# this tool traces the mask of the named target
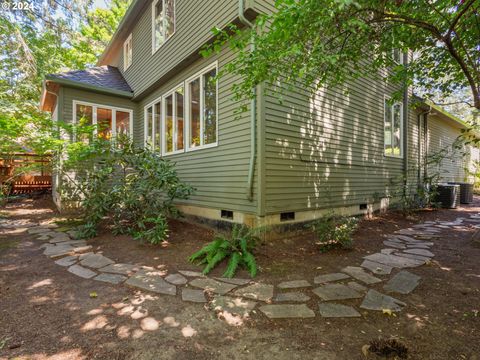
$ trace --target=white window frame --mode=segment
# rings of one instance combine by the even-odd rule
[[[147,146],[148,130],[148,109],[152,107],[152,116],[154,116],[154,105],[161,101],[161,112],[160,116],[161,132],[159,148],[160,148],[159,154],[162,156],[167,156],[209,148],[218,146],[219,142],[219,91],[219,80],[216,81],[216,142],[214,143],[203,145],[204,139],[203,133],[204,113],[204,100],[203,75],[214,69],[218,72],[218,60],[199,71],[184,81],[168,91],[161,96],[156,98],[144,106],[144,145]],[[165,128],[166,103],[165,99],[170,95],[174,94],[176,90],[182,86],[184,90],[184,145],[182,150],[178,150],[166,153]],[[201,146],[190,147],[190,99],[188,87],[189,83],[200,78],[200,122]],[[153,117],[152,132],[152,139],[155,133],[156,125]],[[176,116],[176,106],[174,106],[174,116]],[[174,135],[176,137],[176,127]]]
[[[186,96],[185,82],[182,82],[177,86],[166,93],[161,97],[162,101],[161,110],[161,143],[162,155],[165,156],[177,154],[186,152],[185,151],[186,146],[185,142],[186,114],[185,115],[186,107]],[[183,88],[184,92],[183,98],[184,102],[184,110],[183,119],[184,123],[183,130],[183,143],[184,141],[183,149],[179,150],[176,150],[176,137],[177,133],[176,118],[177,113],[176,98],[175,94],[179,88]],[[166,98],[172,94],[173,104],[172,102],[173,110],[173,139],[174,151],[168,152],[167,153],[166,146]]]
[[[215,62],[204,68],[192,76],[185,80],[185,119],[186,123],[185,127],[186,135],[185,139],[186,143],[185,148],[187,152],[195,151],[218,146],[219,140],[218,141],[219,129],[219,114],[218,110],[219,82],[217,78],[216,85],[216,143],[204,144],[204,98],[204,84],[203,75],[214,69],[215,69],[218,76],[218,61]],[[200,146],[191,147],[190,128],[190,93],[188,89],[190,83],[200,77]]]
[[[164,41],[156,47],[155,35],[155,7],[158,2],[162,1],[163,8],[165,12],[165,0],[154,0],[152,3],[151,11],[152,11],[151,27],[152,35],[152,55],[161,48],[164,44],[168,42],[169,39],[173,37],[176,32],[176,18],[177,20],[176,11],[176,0],[172,0],[174,1],[173,5],[174,21],[173,20],[174,27],[174,31],[167,39],[165,35],[164,37]],[[165,18],[164,21],[165,23]]]
[[[155,136],[156,125],[155,120],[155,105],[160,102],[160,131],[162,131],[163,125],[162,112],[163,114],[163,101],[162,97],[159,97],[144,106],[144,144],[145,148],[148,144],[147,142],[148,134],[148,108],[152,108],[152,139],[154,142]],[[162,154],[163,143],[162,134],[161,132],[160,137],[160,142],[157,149],[156,144],[150,144],[154,146],[153,147],[153,151],[159,150],[160,154]]]
[[[125,112],[129,113],[129,137],[133,139],[133,110],[129,109],[112,106],[101,104],[88,102],[77,100],[73,100],[73,111],[72,116],[73,120],[72,123],[76,125],[77,119],[77,105],[92,106],[92,124],[93,126],[97,125],[97,108],[107,109],[112,111],[112,138],[116,137],[116,112],[118,111]],[[97,133],[97,128],[94,131],[95,136]],[[74,141],[76,141],[76,134],[74,134]]]
[[[131,33],[128,38],[125,41],[123,47],[124,70],[124,71],[128,69],[132,64],[133,62],[132,35]],[[131,56],[129,57],[128,51],[129,52],[130,51],[131,52]]]
[[[404,157],[404,117],[403,111],[404,111],[402,102],[395,102],[389,105],[391,109],[391,138],[392,154],[387,154],[385,146],[385,133],[386,125],[385,121],[386,111],[387,102],[392,98],[388,96],[384,96],[383,105],[383,153],[385,157],[394,158],[399,158],[399,159]],[[400,154],[398,155],[393,154],[393,138],[394,116],[394,112],[393,110],[396,105],[400,105]]]

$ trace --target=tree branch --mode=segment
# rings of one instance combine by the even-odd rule
[[[453,20],[445,36],[445,38],[450,38],[452,33],[457,25],[461,18],[468,10],[477,0],[468,0],[464,7],[456,16]]]

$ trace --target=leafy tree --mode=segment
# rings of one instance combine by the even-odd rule
[[[225,42],[231,40],[231,45],[240,54],[226,70],[242,76],[244,81],[233,88],[238,97],[252,96],[251,88],[264,81],[274,84],[278,81],[299,81],[315,88],[342,84],[349,79],[378,74],[381,69],[390,67],[389,79],[405,86],[413,85],[414,79],[424,86],[426,96],[438,90],[446,96],[468,87],[471,92],[471,105],[480,110],[480,54],[479,50],[480,27],[479,4],[478,0],[315,0],[276,0],[276,11],[272,14],[258,17],[252,31],[242,31],[233,25],[228,31],[222,32],[212,48],[217,49]],[[394,49],[414,53],[406,67],[393,62],[391,54]],[[251,51],[250,42],[254,43],[255,51]]]

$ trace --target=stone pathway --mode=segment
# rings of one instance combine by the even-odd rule
[[[184,302],[208,303],[208,308],[225,317],[226,312],[244,319],[248,317],[257,309],[269,319],[298,318],[312,318],[318,315],[325,318],[354,318],[363,316],[358,310],[397,312],[408,306],[405,302],[395,298],[395,294],[408,295],[420,284],[421,277],[405,269],[418,267],[430,262],[434,255],[432,248],[434,244],[430,240],[441,237],[442,231],[453,229],[460,230],[472,225],[480,229],[480,214],[451,221],[427,222],[387,235],[383,243],[386,246],[377,253],[366,255],[360,265],[348,264],[334,273],[318,274],[311,279],[303,279],[284,281],[276,285],[259,283],[249,279],[210,278],[197,271],[181,270],[176,273],[170,273],[132,264],[116,263],[101,253],[92,252],[92,248],[83,240],[75,239],[75,233],[70,229],[60,228],[54,224],[32,224],[25,220],[10,222],[6,219],[0,219],[0,233],[18,233],[27,232],[41,241],[45,242],[42,246],[45,255],[54,259],[56,264],[65,268],[71,273],[82,278],[116,285],[121,284],[163,295],[177,296]],[[312,301],[318,305],[316,309],[310,308]]]

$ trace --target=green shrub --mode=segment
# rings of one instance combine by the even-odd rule
[[[223,260],[228,259],[227,268],[223,276],[230,278],[234,276],[238,268],[242,266],[246,268],[252,277],[255,277],[257,273],[257,266],[253,252],[259,239],[255,234],[259,229],[251,229],[242,225],[234,225],[230,238],[219,235],[216,236],[213,241],[194,254],[189,259],[190,262],[205,266],[203,270],[203,274],[207,274]]]
[[[101,139],[93,139],[89,144],[75,143],[68,148],[66,158],[59,167],[62,179],[59,189],[63,200],[79,203],[82,210],[82,216],[84,223],[80,228],[80,236],[84,238],[96,237],[99,225],[102,221],[112,220],[114,234],[131,234],[134,238],[157,244],[168,238],[168,217],[176,217],[179,213],[172,203],[176,199],[186,199],[195,191],[192,187],[180,181],[177,175],[174,163],[163,159],[150,149],[136,147],[126,138],[119,138],[115,144]]]
[[[352,234],[356,231],[358,224],[358,220],[352,217],[338,216],[330,214],[314,222],[311,227],[316,234],[318,239],[317,243],[320,247],[320,252],[325,252],[331,249],[337,248],[348,249],[353,246]]]

